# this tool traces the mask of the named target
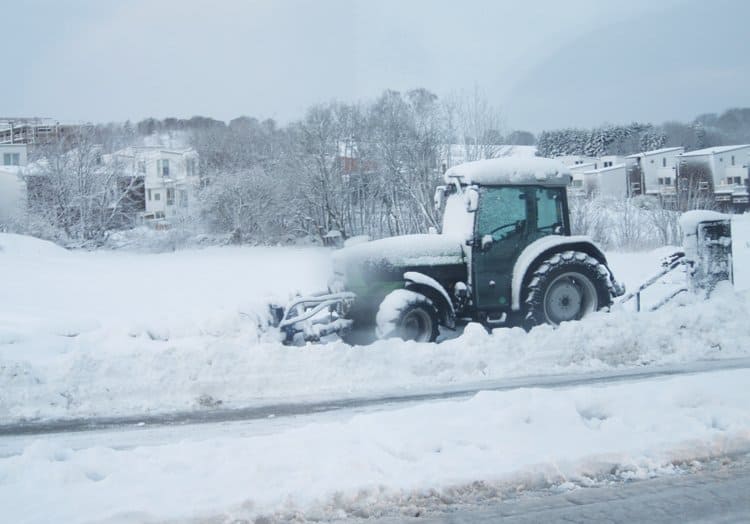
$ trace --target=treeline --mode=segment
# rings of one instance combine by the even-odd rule
[[[750,108],[733,108],[721,114],[709,113],[701,115],[689,123],[670,121],[657,126],[652,124],[635,122],[628,125],[607,125],[591,129],[568,128],[555,130],[543,131],[537,138],[538,155],[552,157],[562,155],[582,155],[595,157],[605,155],[624,155],[666,147],[683,146],[687,151],[722,145],[750,143]]]

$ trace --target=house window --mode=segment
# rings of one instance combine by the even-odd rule
[[[150,189],[148,189],[147,192],[148,201],[151,201],[152,199],[152,190]]]
[[[196,173],[196,163],[195,159],[191,158],[190,158],[186,160],[186,164],[187,176],[194,176]]]
[[[734,166],[735,166],[735,157],[733,154],[731,157],[731,165]]]
[[[734,177],[734,184],[739,185],[741,185],[741,177],[737,176],[739,177]]]
[[[146,173],[146,165],[145,161],[139,161],[138,164],[138,172],[144,174]]]
[[[667,165],[667,161],[666,157],[663,157],[662,160],[662,167],[666,167]]]
[[[169,206],[174,205],[175,197],[175,190],[172,188],[167,188],[166,193],[166,204]]]
[[[664,185],[664,179],[662,178],[658,178],[658,185]]]
[[[20,153],[4,153],[3,158],[3,164],[7,166],[16,166],[20,165]]]
[[[634,183],[631,183],[631,192],[636,193],[634,192],[638,192],[641,190],[641,186],[640,183],[636,182],[632,182]]]
[[[179,206],[183,208],[189,207],[188,206],[188,195],[186,190],[180,190],[179,193]]]
[[[654,164],[654,159],[651,159],[650,162],[652,164]]]
[[[664,180],[664,185],[671,186],[671,177],[665,177]]]
[[[733,181],[732,177],[728,177],[727,180],[727,184],[731,184],[730,185],[734,182]]]
[[[157,161],[157,170],[158,174],[164,177],[168,177],[169,175],[169,160],[167,159],[162,159]]]
[[[155,192],[154,195],[154,200],[156,201],[160,201],[160,192]]]
[[[610,167],[614,164],[613,163],[612,161],[605,161],[603,164],[604,169],[605,168]]]
[[[572,182],[572,186],[576,188],[579,188],[583,186],[583,181],[581,180],[573,180]]]

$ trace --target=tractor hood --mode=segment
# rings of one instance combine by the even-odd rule
[[[361,271],[366,266],[380,266],[398,268],[421,266],[438,266],[464,264],[464,239],[459,235],[418,234],[386,238],[347,247],[337,252],[334,256],[334,271],[340,274],[346,274],[357,270]]]

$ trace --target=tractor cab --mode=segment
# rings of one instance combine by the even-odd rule
[[[446,173],[446,185],[438,187],[435,197],[436,206],[445,208],[443,219],[443,233],[458,233],[464,235],[467,248],[470,252],[470,278],[473,284],[475,307],[489,312],[507,310],[511,307],[513,270],[519,256],[529,245],[542,238],[551,235],[571,236],[566,189],[571,177],[560,164],[544,159],[527,159],[520,163],[518,159],[501,158],[485,162],[457,166]]]

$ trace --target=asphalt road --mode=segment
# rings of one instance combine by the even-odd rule
[[[732,369],[750,368],[750,358],[701,361],[672,365],[635,368],[599,373],[563,375],[528,376],[469,384],[432,391],[424,391],[373,397],[325,400],[310,402],[294,402],[267,404],[231,409],[211,409],[170,413],[38,421],[28,421],[0,424],[0,437],[93,431],[112,429],[134,429],[146,427],[195,425],[260,420],[272,417],[290,417],[346,410],[372,408],[380,406],[456,398],[469,397],[481,391],[501,391],[524,388],[562,388],[586,385],[609,384],[621,382]]]
[[[378,519],[367,519],[368,524],[417,523],[421,524],[506,523],[512,524],[557,523],[750,523],[750,457],[746,456],[702,465],[698,471],[631,482],[618,482],[596,487],[580,488],[560,493],[529,493],[503,500],[495,500],[479,505],[464,505],[440,508],[417,508],[419,517],[403,513]],[[414,506],[408,511],[415,513]]]

